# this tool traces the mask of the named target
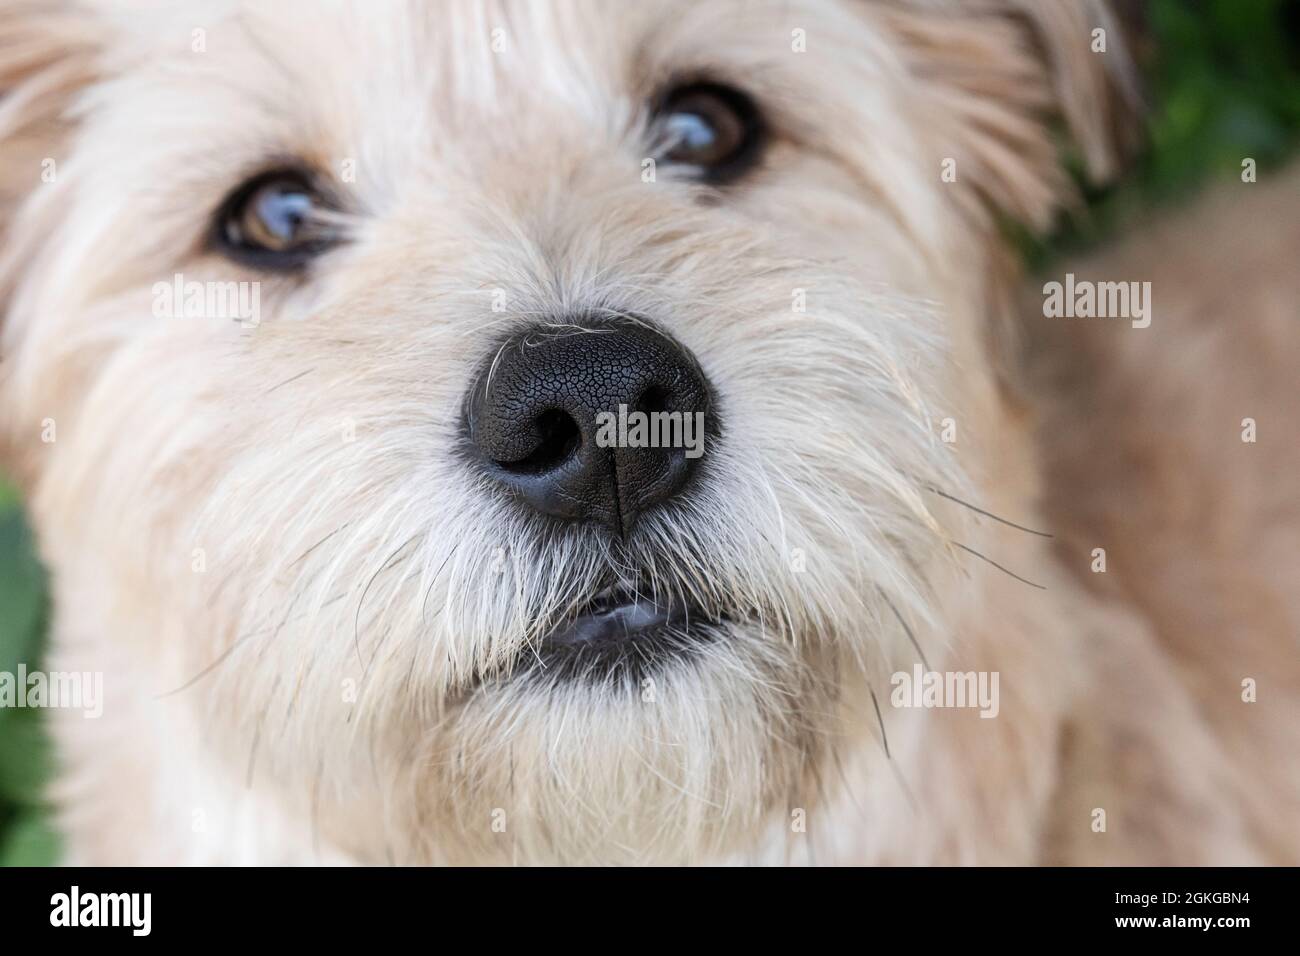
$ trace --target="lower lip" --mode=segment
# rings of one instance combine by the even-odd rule
[[[685,620],[685,615],[645,598],[638,598],[615,606],[583,614],[553,632],[546,640],[547,646],[567,649],[594,648],[633,640],[652,635],[670,625]]]

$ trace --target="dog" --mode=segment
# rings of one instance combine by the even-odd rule
[[[104,674],[103,717],[53,712],[60,767],[53,793],[71,862],[126,864],[1295,863],[1295,783],[1252,736],[1226,743],[1246,706],[1281,738],[1276,695],[1244,704],[1236,679],[1208,687],[1171,670],[1139,608],[1092,585],[1071,559],[1088,542],[1044,480],[1070,456],[1040,451],[1052,428],[1026,397],[1015,263],[1003,223],[1044,231],[1074,202],[1070,154],[1100,182],[1117,174],[1132,145],[1140,99],[1124,23],[1109,6],[1004,0],[840,0],[627,4],[599,2],[133,4],[7,1],[0,12],[0,268],[2,461],[25,495],[52,587],[51,669]],[[1216,694],[1217,725],[1197,709]]]

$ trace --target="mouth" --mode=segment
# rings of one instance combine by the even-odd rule
[[[560,625],[546,638],[544,644],[550,648],[571,650],[601,646],[651,636],[669,625],[686,623],[686,612],[679,606],[657,602],[649,597],[621,587],[609,586],[598,593],[570,619]]]
[[[710,614],[689,601],[650,595],[635,587],[614,584],[603,589],[556,626],[541,642],[535,661],[548,676],[571,679],[623,676],[639,680],[652,670],[698,652],[704,646],[717,639],[728,618],[724,615]]]

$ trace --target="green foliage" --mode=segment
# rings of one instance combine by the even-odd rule
[[[0,832],[0,867],[23,866],[51,866],[60,858],[60,840],[49,820],[47,813],[39,810],[27,809],[16,814]]]
[[[40,711],[0,707],[0,865],[49,865],[57,860],[58,839],[49,824],[44,792],[51,765],[51,750]],[[20,664],[33,671],[39,667],[47,604],[44,575],[33,551],[31,539],[13,490],[0,483],[0,672],[15,674]]]
[[[1295,3],[1282,0],[1217,0],[1192,4],[1179,0],[1162,0],[1151,5],[1152,26],[1162,45],[1153,84],[1159,110],[1150,128],[1151,148],[1140,171],[1140,184],[1147,193],[1161,198],[1178,194],[1207,174],[1239,175],[1243,157],[1255,158],[1261,167],[1274,166],[1288,155],[1300,129],[1300,11]]]
[[[17,504],[12,498],[7,504],[0,505],[0,671],[14,671],[20,661],[31,663],[38,652],[44,616],[43,577],[41,569],[32,552],[30,537]]]
[[[1149,112],[1145,127],[1145,149],[1133,168],[1114,188],[1098,190],[1079,180],[1088,204],[1084,213],[1063,223],[1061,229],[1048,239],[1034,238],[1015,226],[1008,227],[1032,270],[1041,268],[1059,254],[1077,252],[1116,233],[1153,206],[1180,201],[1208,181],[1225,178],[1240,181],[1243,159],[1254,159],[1261,179],[1288,159],[1300,141],[1300,0],[1150,0],[1145,6],[1153,53],[1145,71]]]

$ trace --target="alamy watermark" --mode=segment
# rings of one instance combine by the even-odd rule
[[[182,273],[176,273],[171,282],[157,282],[152,287],[153,300],[152,311],[156,318],[195,318],[239,321],[244,328],[256,327],[260,322],[260,281],[186,281]]]
[[[1073,318],[1129,318],[1133,328],[1147,328],[1151,323],[1151,281],[1094,282],[1089,280],[1076,280],[1074,273],[1066,273],[1064,282],[1050,281],[1043,285],[1044,302],[1043,315],[1050,318],[1064,317]]]
[[[103,673],[99,672],[28,671],[25,664],[19,662],[17,672],[0,671],[0,708],[40,708],[81,710],[85,718],[100,718],[103,712]]]
[[[627,404],[619,404],[617,412],[603,411],[596,415],[597,430],[596,445],[602,448],[683,448],[686,458],[695,459],[704,454],[704,412],[657,411],[649,412],[628,409]]]
[[[151,931],[151,892],[84,892],[74,883],[68,892],[55,893],[50,897],[51,910],[49,920],[51,927],[114,927],[129,928],[134,936],[149,936]]]
[[[891,676],[891,704],[897,708],[970,708],[980,710],[980,718],[995,718],[1000,711],[999,694],[999,672],[973,671],[964,672],[946,671],[924,671],[918,662],[911,673],[900,670]]]

